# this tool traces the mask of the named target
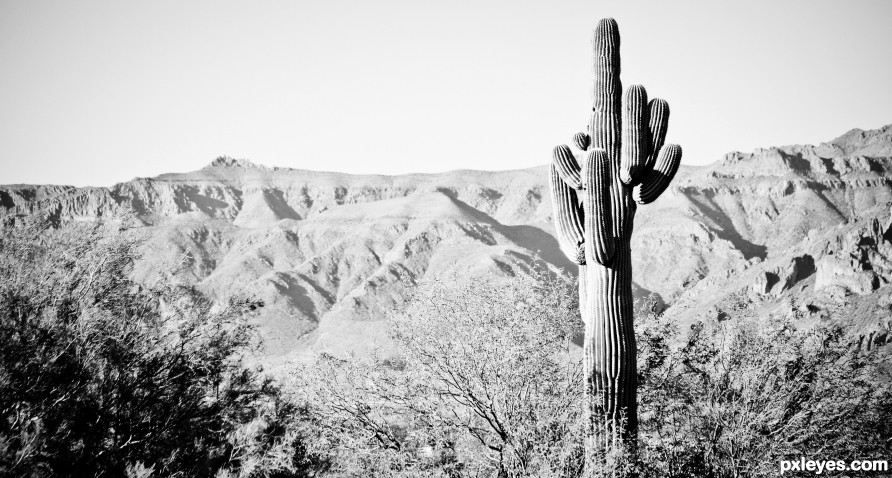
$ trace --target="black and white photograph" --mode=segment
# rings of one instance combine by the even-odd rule
[[[602,478],[892,477],[892,0],[619,1],[395,0],[0,0],[0,478]]]

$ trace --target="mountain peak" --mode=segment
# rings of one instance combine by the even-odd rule
[[[890,144],[892,141],[892,124],[890,124],[874,130],[864,130],[857,128],[852,129],[840,136],[829,142],[829,146],[838,148],[848,155],[858,154],[872,156],[889,156],[892,151]]]
[[[238,168],[270,169],[267,167],[262,165],[258,165],[246,159],[237,159],[227,156],[219,156],[210,163],[207,168],[217,167]]]

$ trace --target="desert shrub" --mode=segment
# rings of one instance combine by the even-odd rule
[[[394,322],[393,336],[398,352],[367,357],[322,355],[316,363],[294,375],[300,402],[309,403],[314,422],[311,448],[331,459],[331,476],[429,477],[574,477],[583,475],[583,401],[578,349],[569,343],[580,327],[571,288],[553,277],[541,276],[505,284],[432,284],[418,292],[406,314]],[[703,477],[778,476],[780,459],[824,459],[845,460],[886,457],[892,438],[892,395],[878,374],[883,355],[861,353],[851,346],[845,331],[833,325],[799,330],[782,318],[757,321],[741,318],[682,331],[664,317],[643,307],[638,313],[640,429],[638,447],[602,468],[604,476]]]
[[[280,401],[278,388],[257,369],[246,366],[243,358],[255,342],[247,319],[260,304],[249,300],[234,300],[218,305],[190,288],[139,285],[127,278],[141,242],[133,231],[109,226],[87,225],[52,228],[40,225],[5,227],[0,238],[0,476],[212,476],[223,468],[248,477],[245,465],[263,463],[267,470],[294,472],[303,464],[298,437],[285,432],[269,433],[284,416],[293,420],[301,411]],[[265,433],[251,433],[252,427]]]
[[[336,476],[576,476],[581,468],[581,369],[569,343],[577,329],[571,286],[553,278],[545,280],[521,279],[499,284],[466,283],[462,284],[431,283],[420,288],[406,311],[393,324],[392,335],[399,354],[367,358],[322,356],[309,370],[298,373],[298,389],[303,390],[317,420],[318,446],[330,451]]]
[[[697,323],[687,335],[682,337],[676,327],[661,317],[644,315],[639,327],[639,360],[642,457],[640,464],[646,476],[688,477],[778,476],[781,459],[823,459],[846,460],[887,457],[892,441],[892,394],[879,372],[884,355],[860,353],[840,326],[827,325],[798,331],[788,319],[770,318],[764,321],[729,320],[709,328]],[[681,341],[681,346],[671,347],[672,341]]]

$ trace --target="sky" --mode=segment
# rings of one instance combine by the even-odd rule
[[[553,148],[584,128],[591,108],[591,34],[599,18],[614,17],[620,26],[623,85],[644,84],[650,97],[666,98],[672,108],[667,141],[683,145],[683,164],[700,165],[718,161],[726,153],[776,145],[825,142],[853,128],[872,129],[892,122],[892,27],[892,2],[885,0],[658,1],[382,1],[76,0],[0,0],[0,184],[23,183],[107,186],[134,178],[200,169],[221,154],[272,166],[355,173],[395,174],[470,169],[499,170],[524,168],[548,163]]]

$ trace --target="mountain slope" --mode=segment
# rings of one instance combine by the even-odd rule
[[[135,217],[144,227],[148,240],[134,274],[141,282],[172,281],[195,286],[221,298],[235,294],[255,295],[266,303],[259,323],[268,360],[278,360],[316,350],[366,350],[373,343],[387,344],[383,321],[419,282],[460,276],[492,281],[527,273],[533,262],[573,279],[577,269],[559,252],[551,224],[551,210],[545,167],[499,172],[465,171],[395,176],[339,174],[257,166],[247,161],[219,158],[199,171],[136,179],[107,188],[13,185],[0,187],[0,215],[8,222],[35,214],[60,222]],[[843,297],[878,294],[889,280],[883,261],[889,209],[892,198],[892,125],[873,131],[853,130],[823,145],[773,147],[749,153],[732,153],[708,167],[683,167],[670,190],[654,204],[638,209],[632,243],[634,279],[638,296],[655,293],[672,306],[667,311],[682,322],[717,320],[743,309],[772,311],[785,301],[801,305],[810,314],[829,314],[819,304],[831,289]],[[876,230],[873,247],[844,237],[867,223]],[[846,259],[830,259],[823,242],[845,245]],[[867,266],[877,279],[864,278]]]

